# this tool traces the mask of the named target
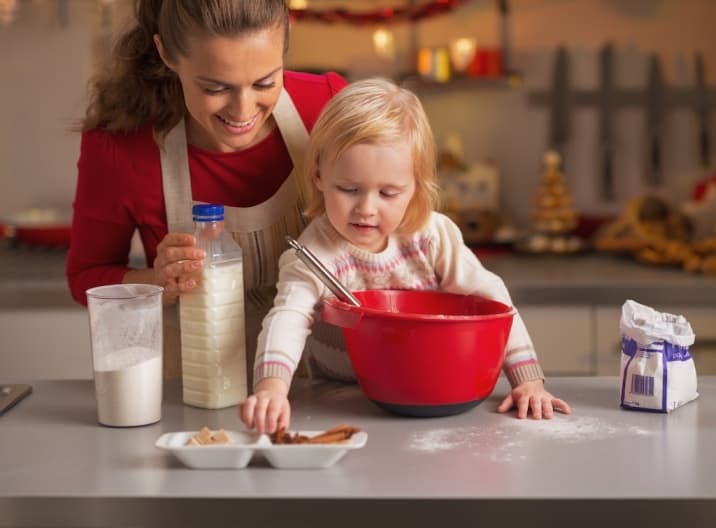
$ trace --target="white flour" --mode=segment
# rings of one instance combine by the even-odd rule
[[[136,426],[157,422],[161,417],[162,385],[162,369],[161,352],[143,347],[130,347],[107,354],[98,359],[94,366],[94,378],[99,422],[105,425],[116,426]]]
[[[429,453],[441,452],[463,448],[475,448],[473,453],[477,455],[487,453],[496,461],[508,461],[514,458],[522,459],[527,458],[520,452],[528,443],[536,439],[547,439],[553,442],[573,443],[588,440],[597,440],[618,435],[650,435],[649,431],[633,426],[614,426],[596,418],[557,415],[551,420],[509,419],[498,427],[469,427],[436,429],[415,433],[410,437],[409,446],[411,450]]]
[[[456,429],[440,429],[419,433],[413,434],[410,445],[411,449],[433,453],[434,452],[445,451],[464,446],[472,445],[480,436],[480,430],[469,428],[460,428]]]

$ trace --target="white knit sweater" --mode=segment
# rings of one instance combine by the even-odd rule
[[[391,235],[386,249],[379,253],[371,253],[353,246],[339,235],[324,215],[316,219],[303,231],[299,241],[308,247],[349,290],[386,289],[437,290],[453,293],[478,294],[511,306],[512,301],[502,279],[485,268],[471,250],[465,245],[459,227],[444,214],[432,213],[425,227],[419,231],[407,236]],[[279,277],[274,305],[265,318],[259,338],[254,368],[254,384],[267,377],[278,377],[290,384],[305,348],[312,366],[328,377],[344,380],[354,379],[347,353],[341,346],[340,330],[320,322],[320,305],[322,300],[334,295],[297,257],[292,249],[281,255]],[[516,313],[508,341],[503,369],[513,387],[525,381],[544,378],[530,337],[520,316]]]

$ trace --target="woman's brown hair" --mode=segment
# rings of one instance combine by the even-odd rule
[[[152,38],[156,33],[161,38],[167,58],[174,61],[189,53],[187,36],[191,32],[210,37],[218,36],[231,37],[281,25],[285,28],[284,52],[288,45],[288,8],[284,0],[135,0],[136,25],[120,37],[114,48],[110,63],[91,83],[91,95],[85,117],[81,123],[81,131],[101,128],[114,132],[130,132],[150,121],[153,125],[155,136],[161,139],[178,123],[185,113],[183,93],[178,77],[162,62]]]

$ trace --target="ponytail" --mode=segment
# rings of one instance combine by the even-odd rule
[[[81,127],[83,131],[101,127],[112,132],[132,132],[150,120],[156,131],[163,135],[179,122],[184,113],[184,104],[181,86],[178,78],[162,61],[154,44],[153,36],[158,30],[158,22],[163,0],[136,0],[135,9],[137,25],[120,37],[114,48],[111,62],[92,82],[92,93],[86,114]]]

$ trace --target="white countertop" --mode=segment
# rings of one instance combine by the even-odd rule
[[[276,470],[260,459],[241,470],[191,470],[153,445],[163,432],[198,429],[202,427],[240,429],[235,407],[214,412],[181,405],[176,385],[167,387],[162,419],[157,425],[117,430],[97,425],[91,381],[33,382],[34,393],[0,420],[0,525],[84,526],[87,514],[98,520],[112,514],[129,525],[149,514],[155,525],[192,525],[192,515],[240,514],[260,526],[314,526],[319,518],[328,526],[365,526],[367,517],[381,512],[410,520],[413,526],[435,526],[434,515],[448,516],[479,511],[490,518],[528,522],[532,515],[551,514],[553,519],[574,520],[587,502],[592,520],[608,514],[635,515],[642,519],[666,520],[665,512],[679,512],[683,526],[699,526],[700,515],[716,513],[716,377],[699,378],[701,398],[667,415],[623,410],[618,407],[618,378],[552,378],[548,388],[571,404],[575,414],[548,421],[518,420],[512,415],[498,415],[494,409],[507,388],[503,379],[491,397],[470,412],[447,418],[413,419],[390,416],[366,399],[356,386],[322,382],[305,382],[295,391],[292,428],[318,430],[345,423],[360,427],[370,435],[366,447],[349,453],[336,466],[321,470]],[[513,512],[509,506],[526,502],[536,507]],[[312,511],[312,522],[301,523],[301,511]],[[348,515],[341,522],[329,523],[331,515]]]

